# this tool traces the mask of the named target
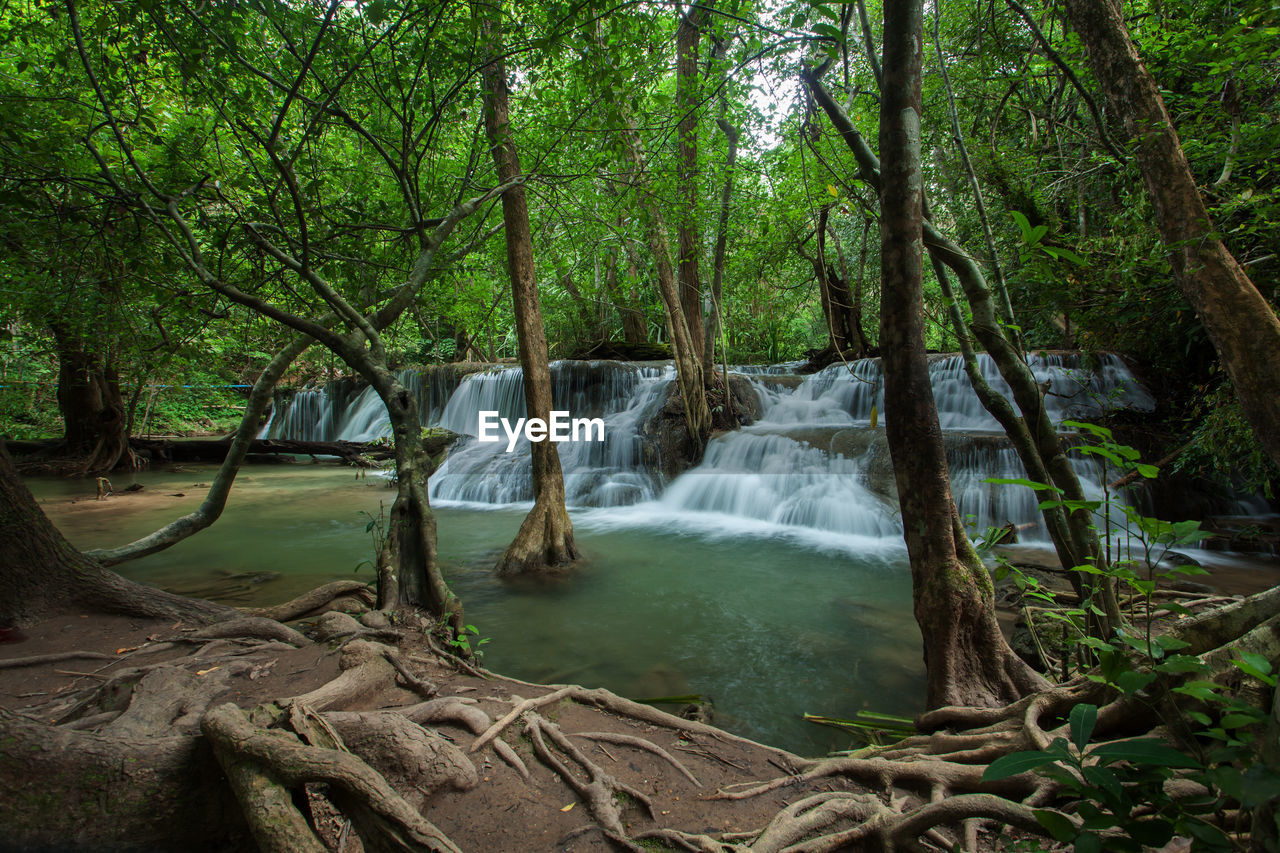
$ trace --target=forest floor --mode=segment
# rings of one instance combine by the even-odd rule
[[[183,632],[183,625],[124,617],[67,614],[38,623],[0,645],[0,668],[5,659],[69,652],[91,652],[109,657],[74,659],[0,670],[0,709],[52,724],[65,717],[86,691],[106,681],[122,667],[152,666],[172,660],[203,678],[225,670],[223,689],[210,696],[209,708],[230,701],[243,708],[313,691],[339,676],[338,655],[332,642],[289,648],[274,642],[255,652],[228,642],[197,659],[189,657],[190,647],[163,642]],[[674,716],[671,729],[563,697],[537,709],[538,715],[568,735],[587,757],[622,784],[651,798],[653,818],[634,800],[624,813],[624,824],[632,837],[651,827],[673,827],[693,834],[747,832],[762,829],[786,804],[800,795],[847,785],[838,778],[742,800],[714,800],[706,797],[724,786],[769,779],[796,771],[793,755],[726,734],[684,731]],[[440,790],[422,808],[423,814],[464,851],[580,851],[614,849],[597,830],[588,807],[560,776],[533,755],[531,742],[518,719],[501,734],[529,770],[528,780],[488,748],[470,755],[478,780],[467,790]],[[491,674],[477,675],[459,670],[408,636],[398,647],[418,677],[434,683],[438,697],[458,697],[497,721],[521,701],[551,695],[557,687],[537,686]],[[346,711],[368,711],[412,705],[423,700],[419,692],[393,685],[344,705]],[[617,735],[640,738],[666,751],[692,774],[696,784],[658,754],[610,739]],[[455,722],[440,725],[438,732],[466,752],[477,735]],[[342,829],[335,824],[331,842]]]

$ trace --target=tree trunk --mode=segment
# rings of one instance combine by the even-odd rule
[[[726,137],[727,149],[724,182],[721,195],[713,260],[713,276],[711,288],[712,309],[705,321],[704,332],[704,369],[711,370],[716,342],[721,337],[723,325],[723,301],[722,294],[726,257],[730,208],[740,132],[722,115],[726,112],[723,93],[721,99],[721,116],[717,120],[717,124]],[[727,361],[727,352],[723,356]]]
[[[880,143],[881,154],[882,270],[881,335],[885,391],[885,425],[900,497],[903,528],[911,565],[916,618],[923,633],[928,708],[951,704],[1000,707],[1046,684],[1009,649],[996,621],[991,578],[969,544],[952,498],[942,438],[929,380],[923,336],[923,182],[920,159],[920,115],[922,20],[921,0],[886,4]]]
[[[1217,236],[1157,86],[1141,60],[1117,8],[1110,0],[1067,0],[1067,15],[1089,52],[1089,61],[1115,115],[1122,116],[1128,136],[1136,142],[1136,158],[1155,208],[1157,222],[1180,288],[1196,311],[1231,379],[1242,409],[1263,449],[1280,466],[1280,319]]]
[[[645,157],[639,134],[632,119],[624,110],[621,116],[622,126],[620,131],[622,146],[631,167],[631,182],[636,191],[644,217],[649,247],[654,259],[660,296],[663,304],[688,431],[694,450],[694,461],[701,456],[710,434],[711,418],[706,392],[702,362],[696,352],[694,338],[682,306],[668,240],[666,220],[659,205],[647,188]],[[603,41],[597,27],[594,42],[603,49]],[[703,337],[700,323],[696,328],[698,338]]]
[[[523,186],[515,185],[502,194],[507,254],[528,418],[549,422],[553,404],[548,356],[535,272],[528,212]],[[500,574],[533,573],[561,567],[577,558],[572,526],[565,504],[565,490],[560,457],[549,435],[531,445],[535,504],[496,566]],[[507,184],[523,176],[518,154],[511,136],[505,63],[502,58],[500,25],[497,8],[475,6],[476,14],[490,60],[482,71],[486,130],[500,183]]]
[[[424,607],[436,618],[458,630],[462,628],[462,605],[445,582],[439,565],[435,519],[429,504],[427,481],[431,470],[430,460],[425,451],[416,399],[387,368],[376,366],[363,373],[370,380],[386,405],[394,436],[397,493],[388,516],[387,537],[377,561],[379,573],[378,607]]]
[[[60,323],[49,323],[54,336],[59,363],[58,404],[64,423],[64,439],[67,453],[83,461],[80,467],[80,474],[98,474],[107,472],[122,464],[131,471],[136,465],[128,447],[127,413],[115,368],[78,333]]]
[[[231,608],[205,601],[178,596],[122,578],[77,551],[50,522],[14,470],[7,451],[0,442],[0,626],[19,626],[30,624],[47,615],[78,610],[109,612],[203,623],[236,614]]]
[[[606,289],[621,321],[624,340],[630,344],[640,344],[647,343],[647,330],[642,312],[633,306],[630,299],[623,293],[618,280],[618,256],[614,252],[607,260],[604,279]],[[632,267],[632,277],[634,278],[634,267]]]
[[[852,316],[850,312],[852,300],[847,279],[847,269],[842,262],[839,272],[826,263],[826,242],[830,231],[829,219],[830,205],[823,207],[819,215],[817,238],[819,254],[828,288],[832,314],[831,321],[836,331],[837,338],[841,343],[841,352],[846,357],[860,358],[864,354],[860,346],[859,335],[851,320]],[[837,253],[843,262],[843,256],[838,241],[833,241],[837,248]]]
[[[697,65],[702,22],[706,15],[702,7],[694,6],[686,12],[677,10],[679,20],[676,34],[677,50],[675,107],[679,118],[677,125],[678,148],[677,179],[680,204],[677,215],[678,258],[677,263],[681,305],[685,322],[691,333],[691,344],[694,356],[707,371],[711,361],[710,355],[704,358],[703,312],[699,264],[701,248],[696,217],[698,212],[697,171],[697,137],[699,101]]]
[[[21,747],[0,749],[0,823],[5,826],[3,849],[60,850],[78,849],[163,850],[242,849],[251,844],[243,815],[227,787],[205,739],[188,736],[131,738],[75,731],[0,712],[0,742]]]

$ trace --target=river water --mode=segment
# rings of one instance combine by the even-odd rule
[[[659,512],[574,511],[575,533],[584,557],[575,573],[555,582],[501,582],[491,569],[518,527],[523,509],[437,508],[441,560],[449,582],[464,603],[467,620],[491,641],[483,646],[485,666],[526,680],[582,683],[640,699],[696,694],[713,699],[718,723],[741,734],[810,755],[849,746],[846,735],[803,721],[804,712],[846,717],[863,708],[905,715],[920,711],[923,671],[904,552],[891,541],[837,536],[814,539],[725,519],[680,526]],[[226,513],[213,527],[165,552],[118,567],[121,574],[167,588],[245,605],[279,602],[320,583],[342,578],[371,579],[372,546],[364,528],[394,494],[377,479],[356,480],[348,470],[302,462],[291,465],[249,467],[239,476]],[[59,528],[80,548],[120,544],[195,506],[214,469],[191,465],[184,473],[144,472],[136,476],[145,491],[94,502],[92,482],[33,480],[31,486]]]

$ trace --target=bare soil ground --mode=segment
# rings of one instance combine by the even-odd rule
[[[167,645],[166,640],[184,634],[181,625],[114,616],[69,614],[46,620],[0,643],[0,668],[10,659],[84,651],[107,656],[74,658],[0,670],[0,709],[51,724],[61,719],[80,699],[123,667],[148,666],[174,660],[204,679],[225,671],[225,688],[212,697],[210,708],[228,701],[245,708],[318,689],[339,675],[335,643],[319,643],[289,650],[276,643],[257,652],[230,642],[195,661],[191,644]],[[723,734],[683,731],[675,717],[670,728],[626,717],[564,698],[536,710],[605,771],[653,800],[653,817],[637,802],[631,802],[623,817],[629,834],[636,835],[651,827],[674,827],[690,833],[747,832],[763,828],[786,803],[814,790],[834,789],[845,783],[836,779],[739,801],[707,799],[707,795],[727,785],[771,779],[793,771],[793,758],[782,751]],[[470,755],[480,781],[468,790],[446,790],[432,795],[421,812],[464,851],[581,851],[615,849],[595,828],[595,821],[579,795],[533,754],[531,742],[518,719],[500,734],[530,771],[527,780],[488,747]],[[411,640],[398,648],[417,676],[436,684],[439,697],[459,697],[498,721],[520,701],[552,694],[556,687],[537,686],[489,674],[465,673]],[[422,695],[399,686],[362,696],[342,709],[359,712],[421,703]],[[579,737],[582,732],[640,737],[668,752],[696,778],[696,784],[655,753],[601,738]],[[441,724],[437,731],[466,751],[477,736],[458,724]],[[334,850],[341,832],[340,820],[331,827]],[[573,774],[586,778],[576,765]]]

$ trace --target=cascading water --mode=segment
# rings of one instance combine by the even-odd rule
[[[602,362],[557,362],[552,364],[552,395],[554,406],[579,418],[601,418],[604,422],[604,441],[565,442],[558,445],[566,489],[566,500],[572,506],[610,507],[632,504],[653,498],[659,484],[646,462],[640,426],[660,402],[674,375],[673,368]],[[464,440],[430,479],[431,500],[499,505],[533,500],[529,442],[521,437],[509,453],[506,439],[488,444],[476,440],[480,411],[495,411],[513,423],[526,414],[522,369],[513,368],[493,373],[471,376],[459,388],[441,416],[441,425],[470,438]]]
[[[603,362],[557,362],[552,365],[553,405],[575,417],[604,419],[606,440],[559,443],[569,506],[600,508],[635,507],[608,520],[626,524],[675,524],[709,529],[740,528],[866,539],[899,540],[895,486],[882,429],[871,427],[872,412],[883,413],[883,384],[879,359],[836,365],[804,378],[792,375],[796,364],[732,368],[747,377],[760,399],[761,416],[754,424],[712,439],[700,465],[666,484],[641,428],[662,403],[675,374],[671,366]],[[439,425],[464,436],[429,482],[432,501],[497,506],[533,500],[528,441],[520,437],[509,453],[507,438],[491,443],[477,441],[480,411],[492,411],[514,423],[525,415],[523,376],[519,367],[500,367],[460,376],[446,367],[402,374],[402,381],[417,394],[424,425]],[[984,482],[991,477],[1024,477],[1020,463],[974,395],[960,358],[943,356],[931,359],[931,380],[946,441],[954,493],[961,512],[979,531],[1010,522],[1023,526],[1023,539],[1044,539],[1034,496],[1030,489]],[[1154,403],[1117,356],[1101,355],[1091,370],[1074,354],[1033,355],[1028,364],[1047,392],[1046,406],[1053,421],[1090,417],[1118,408],[1151,409]],[[324,389],[297,392],[288,408],[268,426],[271,437],[368,440],[390,433],[384,408],[369,388],[358,392],[349,384],[332,383]],[[1101,478],[1095,462],[1083,457],[1073,462],[1087,490]],[[998,392],[1010,395],[989,357],[980,356],[983,374]],[[591,513],[591,521],[604,524],[601,513]]]
[[[824,534],[880,535],[898,539],[901,527],[888,509],[896,501],[896,490],[883,431],[871,428],[872,411],[883,412],[883,380],[878,359],[831,366],[802,380],[796,389],[765,385],[759,372],[752,377],[762,401],[762,416],[755,424],[712,440],[702,464],[675,481],[662,495],[657,506],[672,519],[696,513],[745,517]],[[1031,489],[985,482],[987,478],[1025,478],[1020,462],[974,394],[959,357],[941,357],[930,362],[931,382],[944,434],[954,495],[961,513],[978,533],[1011,522],[1021,527],[1021,538],[1032,541],[1047,539]],[[1150,409],[1154,403],[1116,356],[1103,356],[1097,373],[1083,370],[1077,357],[1054,355],[1034,356],[1029,363],[1039,382],[1049,385],[1046,406],[1055,422],[1123,407]],[[1096,491],[1101,471],[1092,459],[1072,460],[1086,492]],[[1010,395],[989,357],[981,356],[981,367],[993,389]]]
[[[374,389],[368,386],[358,389],[351,379],[337,379],[317,388],[305,388],[298,391],[287,402],[277,399],[270,418],[261,432],[261,437],[323,442],[339,441],[370,442],[391,434],[390,422],[384,405]],[[417,399],[421,422],[425,425],[437,425],[442,412],[463,378],[452,365],[442,365],[420,370],[402,370],[397,378]]]

